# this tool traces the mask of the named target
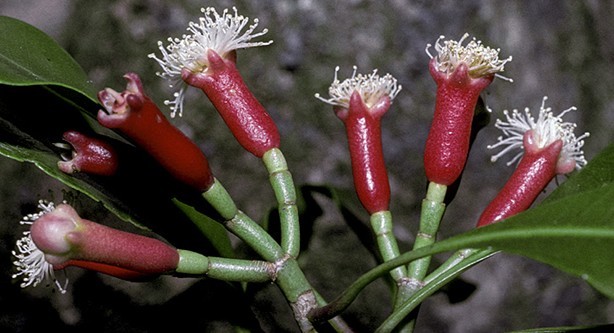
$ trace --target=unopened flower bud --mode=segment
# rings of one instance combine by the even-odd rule
[[[175,248],[159,240],[107,227],[80,217],[72,207],[66,204],[55,205],[42,202],[39,206],[44,209],[39,213],[26,216],[21,222],[32,226],[17,243],[18,252],[12,252],[17,259],[14,263],[19,271],[14,277],[23,276],[22,287],[35,286],[47,279],[55,279],[54,271],[73,266],[93,270],[127,280],[138,280],[174,272],[179,262],[179,254]],[[55,281],[55,285],[64,293],[65,285]]]
[[[118,154],[113,146],[108,142],[104,141],[100,138],[88,136],[76,131],[68,131],[63,134],[63,140],[70,144],[66,147],[71,150],[69,154],[62,154],[62,161],[58,161],[58,168],[62,171],[69,174],[76,172],[82,172],[95,175],[110,176],[115,174],[118,168],[119,160]],[[58,147],[64,147],[64,144],[57,144]]]
[[[206,191],[213,183],[213,176],[206,158],[198,146],[177,128],[170,123],[144,91],[139,76],[133,73],[124,75],[128,82],[126,90],[120,93],[108,88],[99,92],[98,97],[107,111],[100,110],[98,114],[98,122],[108,128],[117,129],[129,138],[138,146],[146,151],[154,158],[176,179],[200,191]]]

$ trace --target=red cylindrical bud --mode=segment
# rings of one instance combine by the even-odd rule
[[[510,217],[528,209],[556,174],[557,164],[563,145],[563,141],[559,139],[539,150],[526,149],[524,154],[514,172],[504,186],[493,200],[489,204],[480,216],[477,227],[485,226]],[[527,131],[524,135],[525,147],[531,147],[535,145],[529,142],[532,138],[532,131]]]
[[[128,81],[127,89],[120,94],[109,88],[101,91],[98,95],[101,102],[106,108],[107,112],[100,110],[98,114],[98,121],[105,127],[119,130],[138,146],[146,151],[153,157],[173,176],[180,181],[200,191],[208,189],[213,183],[213,176],[206,158],[201,149],[183,133],[169,122],[149,97],[145,95],[140,79],[135,73],[129,73],[124,76]]]
[[[131,233],[111,228],[82,218],[83,229],[70,232],[66,235],[66,240],[77,249],[72,259],[93,262],[113,266],[147,275],[157,275],[174,271],[178,264],[179,256],[176,249],[157,239]]]
[[[389,108],[391,104],[390,96],[385,95],[374,105],[370,107],[365,104],[359,92],[355,91],[350,97],[349,108],[335,107],[336,114],[345,124],[348,141],[355,189],[360,201],[366,210],[371,214],[382,211],[388,210],[390,199],[390,187],[382,149],[380,119]]]
[[[134,279],[149,276],[155,276],[175,271],[179,261],[179,254],[175,248],[159,240],[111,228],[79,217],[73,208],[66,204],[60,204],[52,211],[45,214],[32,223],[30,234],[35,245],[45,256],[45,260],[57,270],[71,265],[88,268],[122,278]]]
[[[449,186],[460,176],[465,165],[470,145],[472,119],[479,95],[483,89],[489,85],[494,78],[494,74],[487,75],[482,77],[474,78],[469,75],[467,65],[463,63],[459,64],[451,74],[440,72],[436,67],[436,61],[434,57],[429,64],[429,70],[437,85],[437,89],[435,111],[431,126],[426,142],[424,154],[424,162],[427,179],[438,184]]]
[[[118,154],[115,149],[110,143],[98,138],[87,136],[76,131],[68,131],[63,134],[63,140],[69,143],[72,149],[70,158],[58,162],[58,168],[65,173],[82,172],[89,174],[108,176],[114,175],[118,169],[119,159]]]
[[[239,72],[234,61],[234,56],[229,55],[224,58],[210,48],[207,52],[208,65],[206,71],[195,73],[187,69],[183,70],[182,77],[185,82],[202,90],[208,97],[223,119],[238,142],[248,151],[258,157],[262,157],[266,152],[273,148],[278,148],[280,144],[280,136],[276,125],[270,116],[246,85]]]

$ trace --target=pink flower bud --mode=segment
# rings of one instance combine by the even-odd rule
[[[109,143],[98,138],[90,137],[76,131],[68,131],[63,134],[63,140],[69,143],[71,148],[71,152],[70,156],[62,155],[63,161],[58,161],[58,168],[62,171],[69,174],[76,172],[83,172],[89,174],[108,176],[114,175],[118,168],[118,155],[114,147]]]
[[[124,76],[128,81],[126,91],[119,93],[109,88],[99,92],[98,96],[106,111],[99,110],[98,115],[98,120],[100,124],[108,128],[117,129],[128,137],[138,146],[146,151],[153,157],[173,176],[178,180],[200,191],[206,191],[213,183],[213,177],[207,159],[198,146],[168,121],[158,108],[145,93],[138,75],[129,73]]]
[[[42,212],[28,216],[21,222],[32,226],[17,243],[19,253],[12,252],[18,260],[14,262],[19,272],[15,276],[24,275],[22,286],[35,285],[49,278],[54,279],[54,271],[70,266],[75,266],[93,270],[127,280],[138,280],[173,272],[179,263],[179,254],[175,248],[159,240],[110,228],[88,220],[80,218],[73,208],[66,204],[55,205],[41,203]],[[55,284],[62,291],[66,290],[56,280]]]

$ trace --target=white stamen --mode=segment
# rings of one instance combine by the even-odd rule
[[[500,128],[505,136],[499,137],[497,143],[487,146],[488,149],[503,147],[503,150],[492,156],[491,161],[494,162],[507,153],[514,150],[520,150],[507,164],[508,166],[514,163],[520,159],[524,153],[523,138],[526,131],[533,130],[534,132],[533,137],[538,148],[544,148],[559,139],[563,141],[563,147],[560,154],[561,159],[576,161],[576,169],[583,167],[587,162],[581,149],[584,144],[584,139],[588,137],[589,133],[587,132],[578,137],[573,133],[577,126],[575,123],[563,122],[562,117],[568,113],[577,110],[576,107],[571,107],[554,116],[550,107],[545,107],[546,97],[544,97],[541,104],[537,120],[533,116],[528,108],[525,108],[523,114],[515,109],[511,113],[505,109],[503,113],[507,121],[497,119],[495,123],[495,127]]]
[[[485,46],[478,40],[474,37],[466,46],[462,45],[463,41],[470,36],[466,32],[459,41],[448,40],[441,42],[446,36],[441,35],[436,41],[434,47],[438,54],[434,57],[429,50],[433,45],[427,43],[426,52],[431,59],[435,58],[435,65],[438,71],[448,74],[451,74],[461,63],[465,63],[469,69],[469,74],[473,77],[480,77],[493,74],[499,78],[512,82],[513,80],[497,73],[503,72],[505,64],[512,60],[511,56],[505,59],[499,59],[499,55],[500,49],[495,49]]]
[[[30,235],[30,230],[23,233],[24,236],[16,242],[17,251],[12,251],[13,256],[18,260],[13,262],[18,272],[13,274],[12,278],[18,278],[22,275],[22,282],[19,287],[25,288],[29,286],[35,287],[44,281],[52,281],[56,287],[61,293],[65,293],[68,282],[67,278],[62,285],[56,278],[54,269],[52,265],[45,260],[45,254],[37,248]],[[19,223],[21,224],[30,225],[40,217],[54,210],[55,206],[53,202],[48,202],[40,200],[38,206],[41,210],[37,213],[25,215]]]
[[[366,105],[371,106],[379,101],[383,96],[388,95],[391,101],[394,99],[402,88],[402,86],[397,84],[397,80],[392,75],[388,74],[381,77],[377,74],[377,68],[371,74],[365,75],[361,74],[357,74],[357,67],[353,66],[353,73],[351,77],[343,81],[339,81],[338,76],[339,66],[335,68],[334,80],[329,88],[329,94],[330,98],[326,99],[315,93],[315,97],[326,103],[336,106],[340,106],[345,108],[349,108],[349,101],[351,96],[354,91],[358,91]]]
[[[251,40],[267,33],[267,29],[254,33],[259,23],[257,18],[244,30],[250,19],[238,14],[237,9],[233,7],[234,14],[229,13],[229,9],[224,9],[221,15],[212,7],[200,9],[204,15],[197,23],[190,22],[187,29],[190,34],[185,34],[180,38],[168,38],[169,45],[165,47],[162,42],[158,42],[158,47],[161,53],[161,59],[152,53],[147,56],[153,59],[162,67],[162,72],[158,72],[157,75],[170,81],[170,88],[177,86],[179,90],[175,93],[173,101],[166,101],[165,104],[170,106],[173,118],[177,113],[182,116],[184,93],[187,86],[181,78],[181,73],[184,68],[196,73],[205,70],[207,66],[206,55],[207,50],[211,49],[223,57],[229,52],[238,49],[262,46],[271,44],[272,40],[264,42],[252,42]]]

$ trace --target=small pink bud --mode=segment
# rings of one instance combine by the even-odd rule
[[[22,286],[36,285],[49,278],[54,279],[54,271],[70,266],[76,266],[100,272],[124,279],[139,280],[172,272],[176,269],[179,261],[179,254],[175,248],[159,240],[107,227],[79,217],[75,210],[67,204],[54,205],[41,203],[40,205],[44,210],[40,213],[27,216],[22,222],[32,226],[17,243],[19,253],[12,252],[18,260],[14,262],[18,270],[14,277],[24,275]],[[63,293],[66,288],[56,281],[56,285]]]
[[[64,160],[58,162],[58,168],[62,171],[69,174],[76,172],[83,172],[89,174],[108,176],[114,175],[118,168],[118,154],[111,144],[99,138],[90,137],[76,131],[68,131],[63,134],[63,140],[69,143],[71,147],[71,153],[69,157],[62,154]]]

